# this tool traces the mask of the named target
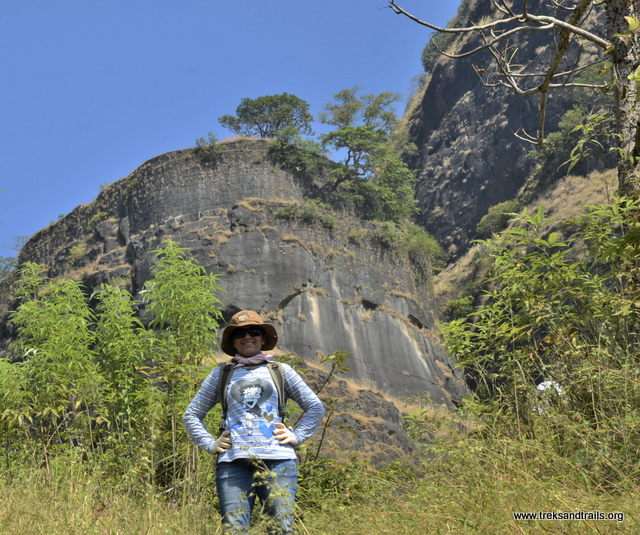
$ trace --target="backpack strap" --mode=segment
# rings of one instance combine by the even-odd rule
[[[226,391],[233,371],[233,364],[229,362],[229,363],[219,365],[220,369],[220,374],[218,386],[222,411],[220,426],[220,434],[224,429],[227,413],[228,404],[227,403]]]
[[[278,412],[282,422],[284,422],[286,415],[286,396],[283,372],[282,367],[276,362],[268,362],[267,367],[274,383],[278,394]]]

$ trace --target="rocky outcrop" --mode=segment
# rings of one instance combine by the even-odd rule
[[[244,308],[258,309],[272,320],[282,334],[280,350],[293,352],[310,362],[318,362],[320,355],[342,350],[351,353],[347,360],[351,377],[399,397],[429,397],[438,403],[451,404],[466,391],[461,377],[430,334],[434,324],[428,274],[413,265],[407,254],[382,246],[372,238],[372,226],[344,212],[333,222],[300,222],[282,217],[280,209],[317,193],[323,185],[322,176],[294,176],[271,163],[266,141],[243,139],[221,145],[215,165],[201,162],[193,150],[176,151],[150,160],[127,177],[105,188],[93,203],[79,207],[64,218],[36,234],[24,247],[19,258],[48,265],[51,275],[71,276],[84,281],[90,290],[103,282],[119,282],[137,293],[149,277],[155,250],[168,238],[191,250],[191,254],[210,272],[221,273],[224,291],[221,295],[227,317]]]
[[[321,388],[328,378],[326,373],[313,366],[304,365],[296,367],[314,389],[322,388],[320,395],[324,402],[327,412],[323,428],[307,444],[308,455],[314,457],[317,453],[341,460],[348,460],[355,454],[367,459],[376,467],[384,466],[394,459],[404,459],[411,463],[415,460],[416,446],[408,437],[403,413],[398,406],[404,407],[398,400],[383,394],[370,388],[364,388],[356,382],[341,378],[330,379],[326,386]],[[290,421],[296,421],[296,414],[292,412],[290,403],[289,417]]]
[[[420,211],[419,221],[443,243],[453,258],[467,249],[475,236],[475,226],[493,205],[515,197],[533,169],[533,161],[526,156],[533,146],[515,137],[514,133],[522,129],[535,135],[538,118],[539,97],[519,97],[505,88],[484,86],[473,66],[484,72],[494,71],[488,51],[463,59],[449,59],[442,56],[435,65],[418,103],[408,117],[410,138],[418,147],[419,153],[412,163],[418,170],[417,194]],[[554,52],[555,44],[546,32],[517,33],[509,42],[513,52],[517,50],[519,63],[531,65],[531,71],[541,70]],[[494,8],[491,2],[476,0],[465,0],[461,10],[462,18],[456,21],[456,27],[487,19]],[[570,107],[571,93],[561,90],[554,93],[547,110],[546,132],[555,130],[561,114]],[[478,37],[467,35],[457,38],[451,49],[459,52],[471,50],[481,44]],[[543,4],[537,0],[529,3],[532,12]],[[575,50],[569,53],[569,63],[577,59]],[[561,9],[556,15],[564,16]]]

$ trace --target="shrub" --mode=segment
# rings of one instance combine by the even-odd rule
[[[96,213],[89,219],[88,226],[91,229],[95,228],[96,224],[100,222],[102,220],[108,215],[107,212],[101,211],[99,211]]]
[[[473,296],[466,296],[461,298],[452,300],[447,303],[445,314],[445,318],[449,321],[459,318],[464,318],[473,312],[474,299]]]
[[[268,154],[271,162],[298,178],[309,178],[323,173],[325,169],[332,163],[322,155],[320,146],[310,141],[300,143],[296,145],[285,142],[281,140],[276,140],[269,144]]]
[[[195,154],[202,165],[215,165],[220,157],[220,147],[217,140],[217,136],[213,132],[209,132],[207,138],[201,137],[195,140],[196,145]]]
[[[423,264],[428,263],[435,267],[443,267],[446,259],[446,253],[435,237],[430,234],[423,228],[413,223],[408,222],[400,225],[403,236],[401,243],[401,248],[407,252],[411,260],[416,263]]]
[[[434,237],[421,227],[411,222],[397,223],[389,221],[382,222],[374,222],[372,228],[369,232],[372,243],[386,249],[393,249],[406,254],[413,263],[425,269],[429,266],[442,266],[446,255],[442,247]]]
[[[399,249],[402,241],[402,234],[395,223],[391,222],[375,222],[370,232],[370,239],[373,244],[385,249]]]
[[[471,318],[457,319],[445,324],[446,347],[465,367],[470,380],[488,412],[507,414],[523,437],[534,436],[540,424],[540,416],[557,423],[553,440],[556,454],[570,458],[591,473],[600,486],[614,486],[625,476],[640,477],[640,459],[636,445],[640,442],[640,376],[634,372],[640,365],[640,336],[636,327],[640,322],[640,286],[637,267],[640,260],[640,201],[620,198],[613,203],[589,207],[576,235],[565,243],[555,231],[547,236],[540,234],[545,222],[541,209],[536,216],[521,215],[516,225],[487,243],[493,264],[486,286],[486,304]],[[541,416],[533,409],[540,405],[535,385],[551,380],[562,387],[562,395],[551,401]]]
[[[327,229],[334,229],[337,225],[337,218],[327,205],[316,200],[307,200],[302,202],[292,202],[287,204],[276,211],[276,217],[286,220],[300,222],[310,225],[317,225]]]
[[[362,244],[363,240],[367,237],[368,233],[367,229],[362,227],[363,228],[357,228],[348,233],[348,240],[353,243],[358,245]]]
[[[74,265],[85,255],[86,251],[86,243],[82,242],[72,247],[69,251],[68,262],[70,266]]]
[[[515,212],[520,208],[519,202],[515,200],[510,200],[491,206],[488,210],[487,214],[481,218],[476,227],[476,231],[480,237],[488,237],[495,233],[502,231],[505,228]]]

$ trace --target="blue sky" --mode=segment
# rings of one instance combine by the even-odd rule
[[[0,256],[15,256],[15,237],[30,236],[80,204],[93,201],[103,186],[127,175],[144,162],[160,153],[193,146],[195,139],[213,131],[220,140],[233,135],[218,125],[217,117],[233,113],[241,98],[291,92],[308,101],[315,116],[340,89],[360,85],[363,93],[398,92],[406,99],[414,87],[414,78],[421,73],[420,53],[428,37],[427,30],[387,10],[385,0],[326,0],[319,2],[299,0],[237,0],[223,3],[212,0],[33,0],[5,3],[0,20],[0,191]],[[444,24],[455,14],[459,0],[405,0],[401,5],[434,22]]]

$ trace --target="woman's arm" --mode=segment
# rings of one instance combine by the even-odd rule
[[[183,416],[183,421],[192,442],[196,445],[211,453],[216,452],[216,441],[208,431],[204,425],[203,420],[211,408],[220,401],[219,384],[221,369],[218,365],[209,375],[205,380],[187,408]]]
[[[289,365],[281,363],[284,374],[284,379],[285,389],[287,396],[294,400],[302,409],[304,413],[297,427],[290,429],[295,436],[297,445],[301,444],[311,436],[318,428],[322,420],[325,411],[322,403],[318,397],[296,372]]]

